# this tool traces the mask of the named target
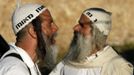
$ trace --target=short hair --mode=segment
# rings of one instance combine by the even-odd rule
[[[22,40],[26,35],[27,31],[26,33],[26,30],[28,26],[28,24],[26,27],[19,31],[16,35],[16,41],[18,42]]]

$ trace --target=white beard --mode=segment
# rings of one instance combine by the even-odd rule
[[[84,60],[85,60],[85,58],[89,56],[91,53],[93,49],[92,44],[92,36],[87,36],[85,37],[79,33],[75,32],[77,33],[74,33],[74,36],[70,46],[69,50],[64,59],[65,63],[68,63],[69,61],[80,62]]]
[[[83,35],[79,35],[78,40],[78,45],[77,46],[79,50],[80,51],[78,56],[77,59],[79,61],[83,60],[88,56],[91,54],[92,48],[92,38],[93,37],[89,36],[84,37]]]

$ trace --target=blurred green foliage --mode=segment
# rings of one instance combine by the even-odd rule
[[[134,52],[134,42],[128,42],[122,45],[112,45],[112,46],[117,52],[121,53],[125,51],[129,51],[133,50]]]
[[[134,65],[134,43],[130,42],[128,43],[126,43],[122,45],[113,45],[113,48],[123,57],[128,61]]]

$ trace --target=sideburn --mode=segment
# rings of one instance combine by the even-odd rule
[[[38,49],[36,50],[38,58],[41,60],[44,60],[46,53],[46,44],[44,39],[43,38],[41,26],[41,21],[39,17],[38,17],[32,21],[33,26],[37,36],[37,45]]]
[[[93,34],[93,48],[99,50],[103,49],[106,44],[106,42],[107,36],[103,35],[103,33],[99,31],[96,27],[94,27]]]

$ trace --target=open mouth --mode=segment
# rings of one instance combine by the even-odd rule
[[[56,42],[55,38],[52,38],[51,40],[51,44],[55,44]]]
[[[51,39],[51,44],[55,44],[56,42],[55,37],[56,39],[57,33],[54,33],[51,38],[50,41]]]

